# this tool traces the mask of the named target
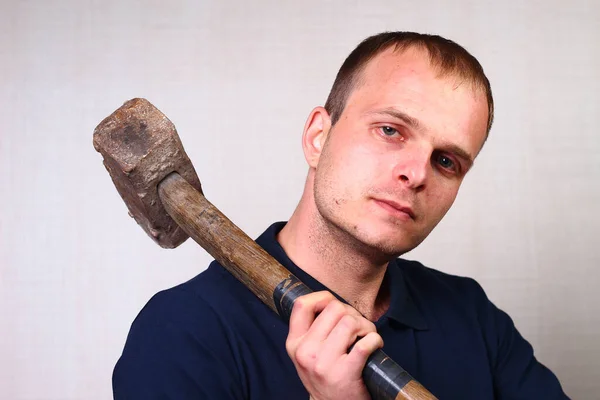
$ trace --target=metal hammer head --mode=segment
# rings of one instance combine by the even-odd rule
[[[166,116],[145,99],[136,98],[128,101],[99,124],[94,131],[93,140],[94,148],[104,156],[104,163],[118,191],[128,207],[130,214],[137,222],[161,247],[173,248],[184,242],[189,237],[167,213],[159,198],[157,186],[162,179],[172,172],[177,172],[188,182],[201,192],[201,185],[194,168],[184,149],[173,124]]]

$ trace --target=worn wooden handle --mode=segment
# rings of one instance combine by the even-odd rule
[[[158,186],[159,195],[165,209],[183,230],[198,243],[234,276],[251,290],[260,300],[283,318],[288,321],[295,299],[312,291],[285,268],[225,216],[198,191],[177,173],[171,173]],[[363,372],[363,379],[373,399],[380,400],[428,400],[436,398],[382,351],[378,350],[370,356]]]

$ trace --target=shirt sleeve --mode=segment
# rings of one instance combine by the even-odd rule
[[[535,358],[533,349],[529,342],[523,338],[516,328],[512,320],[506,313],[499,309],[489,300],[480,286],[475,282],[478,294],[479,316],[483,329],[493,370],[496,398],[500,400],[519,400],[532,399],[561,400],[568,399],[555,375]]]
[[[113,374],[113,394],[115,400],[190,399],[216,399],[231,400],[243,398],[243,383],[238,370],[230,333],[226,325],[205,301],[190,293],[172,289],[155,295],[143,309],[132,324],[123,352],[115,367]]]

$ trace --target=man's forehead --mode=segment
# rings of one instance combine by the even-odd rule
[[[424,132],[449,133],[448,128],[454,126],[451,130],[470,132],[467,136],[459,135],[454,137],[454,141],[474,158],[483,143],[484,135],[481,143],[470,138],[473,134],[479,138],[479,132],[485,132],[487,125],[487,101],[483,91],[458,77],[450,75],[440,76],[437,66],[432,64],[427,49],[416,46],[401,49],[388,48],[370,60],[361,73],[361,77],[348,99],[346,108],[363,115],[392,110],[418,122],[411,124]],[[457,97],[456,91],[464,93]],[[445,112],[431,114],[436,110]]]
[[[367,79],[372,76],[377,77],[381,77],[381,73],[385,71],[389,73],[397,72],[414,73],[431,72],[432,74],[435,72],[434,67],[431,62],[429,54],[426,48],[414,45],[399,48],[392,46],[382,51],[376,55],[366,63],[361,72],[361,79]]]
[[[484,90],[471,79],[466,78],[458,69],[454,70],[450,68],[444,69],[440,64],[433,61],[426,47],[417,45],[410,45],[403,47],[398,47],[392,46],[382,51],[376,55],[363,66],[357,77],[355,88],[356,89],[365,84],[382,83],[387,82],[392,79],[430,78],[443,81],[452,82],[452,86],[456,88],[466,86],[473,90],[474,94],[484,93]]]
[[[356,91],[365,85],[387,87],[393,84],[400,83],[413,84],[415,89],[422,83],[433,83],[450,91],[463,90],[467,91],[478,102],[482,102],[487,108],[487,98],[483,88],[457,73],[450,71],[444,71],[436,64],[432,62],[427,48],[417,45],[410,45],[405,47],[397,48],[393,46],[382,51],[367,63],[362,70],[353,91]]]
[[[474,100],[486,102],[483,90],[455,74],[441,74],[437,66],[431,63],[427,49],[412,45],[414,46],[397,50],[393,47],[387,49],[378,54],[363,67],[357,80],[349,95],[347,106],[354,100],[358,100],[366,95],[370,97],[375,95],[378,102],[385,101],[386,97],[397,100],[405,96],[413,97],[415,95],[443,92],[466,91]]]

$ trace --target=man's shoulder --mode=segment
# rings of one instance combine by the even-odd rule
[[[214,305],[216,307],[224,301],[232,299],[246,296],[250,293],[247,288],[231,275],[221,264],[216,261],[212,261],[206,270],[200,273],[191,279],[172,288],[159,292],[166,295],[178,293],[184,293],[192,298]]]
[[[398,258],[395,264],[402,272],[403,276],[410,291],[417,297],[432,299],[440,298],[445,299],[449,298],[462,299],[470,303],[475,302],[488,301],[484,291],[478,282],[474,278],[450,274],[424,265],[417,261]]]
[[[204,324],[207,318],[219,318],[226,313],[236,313],[237,309],[255,300],[250,291],[238,281],[217,262],[213,261],[207,269],[188,281],[168,289],[163,290],[155,294],[141,311],[139,317],[149,313],[156,320],[193,323]]]
[[[505,315],[492,304],[482,287],[473,278],[451,274],[425,266],[419,262],[398,259],[396,264],[402,271],[402,276],[405,282],[408,295],[422,313],[430,326],[440,326],[451,327],[452,331],[458,332],[475,331],[487,337],[493,336],[497,330],[497,321],[505,322]]]

